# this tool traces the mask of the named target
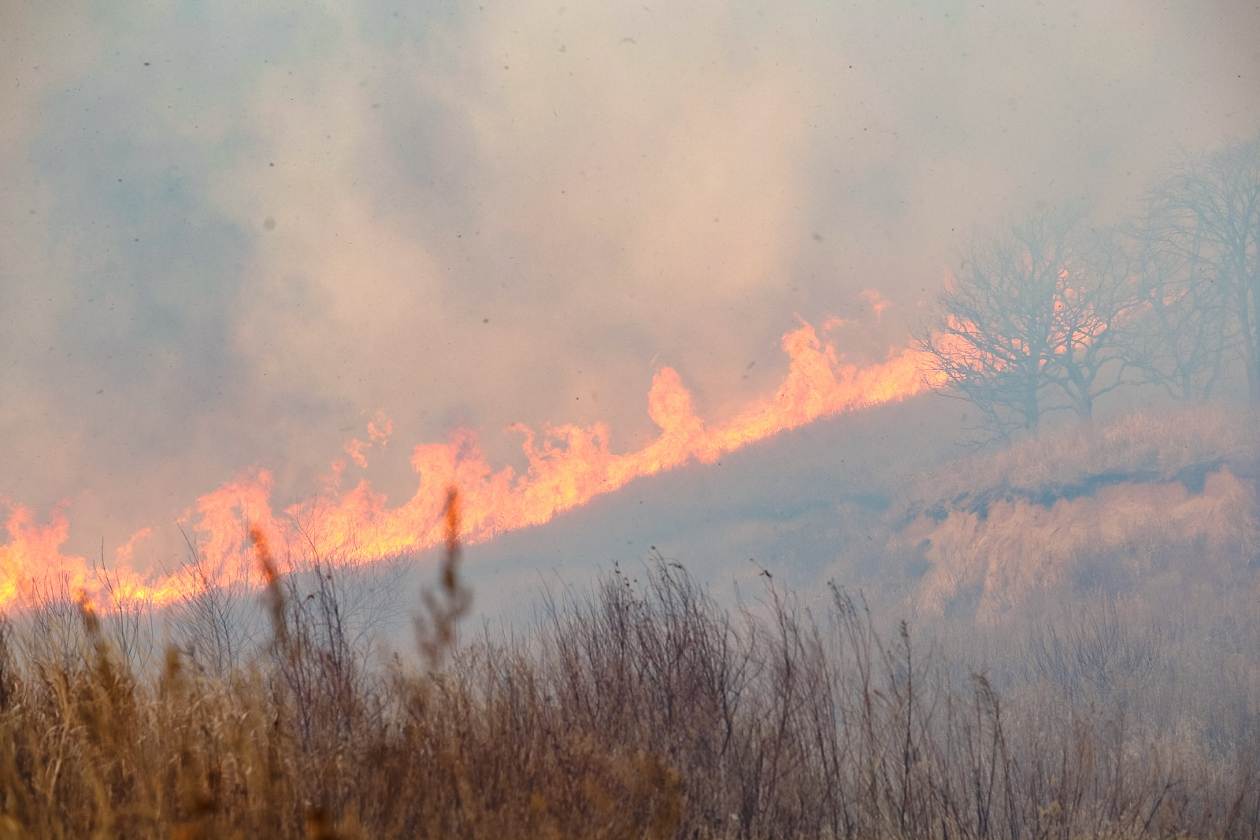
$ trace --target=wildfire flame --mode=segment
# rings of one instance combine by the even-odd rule
[[[661,430],[659,437],[638,452],[611,453],[607,425],[548,427],[541,436],[519,425],[529,466],[522,475],[507,466],[496,471],[485,462],[475,431],[460,430],[446,443],[418,444],[410,460],[420,479],[412,499],[392,509],[365,479],[346,493],[330,490],[276,514],[271,505],[272,476],[258,467],[197,500],[193,528],[201,563],[166,576],[145,576],[131,569],[130,558],[135,543],[148,532],[140,532],[120,551],[115,568],[107,573],[83,558],[60,553],[70,528],[64,504],[54,509],[47,525],[35,524],[30,509],[9,501],[8,542],[0,546],[0,608],[36,601],[49,580],[94,602],[132,600],[164,605],[204,586],[252,580],[254,546],[288,547],[280,556],[267,555],[284,570],[284,556],[317,556],[325,562],[364,564],[437,546],[445,540],[449,488],[459,487],[461,538],[465,543],[483,542],[502,532],[537,525],[631,481],[693,461],[709,463],[742,446],[826,416],[907,397],[935,385],[923,352],[913,349],[893,350],[885,362],[861,368],[844,362],[807,322],[784,335],[781,343],[790,357],[790,368],[775,396],[754,402],[727,423],[712,428],[693,412],[691,396],[675,370],[665,367],[656,374],[648,398],[649,414]],[[393,427],[380,417],[370,428],[370,442],[352,441],[346,451],[357,460],[370,445],[383,441]]]

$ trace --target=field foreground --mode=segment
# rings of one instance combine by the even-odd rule
[[[253,637],[241,632],[245,593],[209,589],[191,596],[158,633],[140,610],[119,607],[109,616],[56,596],[0,626],[0,837],[231,837],[688,838],[1257,836],[1260,832],[1260,635],[1253,532],[1214,541],[1198,536],[1192,507],[1171,550],[1133,554],[1139,534],[1092,541],[1092,556],[1072,542],[1042,565],[1075,563],[1052,591],[1072,601],[1003,611],[986,607],[986,588],[964,603],[953,589],[910,610],[915,629],[871,615],[862,596],[834,584],[823,597],[798,598],[766,574],[752,605],[724,609],[679,565],[657,554],[635,578],[616,568],[588,592],[543,598],[540,621],[528,630],[455,634],[470,597],[460,580],[454,520],[440,585],[423,593],[415,621],[420,658],[383,655],[362,628],[342,571],[316,563],[272,582],[263,597],[269,622]],[[953,472],[959,487],[930,482],[948,504],[923,496],[889,512],[900,533],[912,533],[923,593],[937,591],[970,546],[983,565],[999,562],[990,531],[1021,516],[1019,505],[1038,504],[1068,523],[1083,504],[1136,504],[1121,484],[1152,486],[1182,509],[1246,466],[1242,452],[1192,452],[1167,463],[1130,446],[1133,465],[1109,467],[1103,492],[1073,491],[1080,477],[1039,473],[1029,454],[1070,471],[1050,440],[1035,445]],[[1203,479],[1185,479],[1183,463],[1206,466]],[[965,605],[965,621],[950,621],[949,599]],[[1242,483],[1229,504],[1255,503]],[[258,544],[260,565],[275,572],[264,545]]]
[[[716,609],[682,570],[661,561],[642,590],[615,573],[587,600],[557,605],[552,621],[527,639],[470,642],[434,672],[395,663],[370,670],[337,630],[337,612],[283,606],[289,618],[260,655],[216,674],[172,646],[163,665],[142,673],[118,653],[95,615],[48,611],[35,634],[6,627],[0,702],[0,787],[4,809],[0,830],[9,837],[830,837],[1255,836],[1260,828],[1260,767],[1253,708],[1227,732],[1219,721],[1180,720],[1181,727],[1160,733],[1125,716],[1122,679],[1108,689],[1105,656],[1130,680],[1159,669],[1146,642],[1120,638],[1104,614],[1094,636],[1042,637],[1039,661],[1047,677],[1008,703],[983,674],[958,672],[938,650],[920,650],[907,631],[881,640],[861,605],[838,589],[825,618],[804,614],[789,595],[767,588],[768,614],[732,618]],[[1055,668],[1078,668],[1082,674],[1058,684]]]

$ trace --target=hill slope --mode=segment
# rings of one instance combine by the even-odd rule
[[[1030,600],[1074,593],[1119,595],[1167,580],[1170,573],[1227,578],[1256,571],[1256,449],[1251,426],[1241,411],[1222,407],[1152,408],[1093,425],[1068,427],[996,452],[974,454],[958,447],[960,419],[943,411],[942,400],[927,396],[821,422],[727,456],[711,467],[698,465],[641,480],[538,528],[503,535],[491,543],[468,547],[468,569],[482,615],[518,617],[533,599],[523,596],[547,583],[581,584],[618,563],[633,573],[654,550],[683,564],[721,599],[729,597],[731,581],[750,583],[764,567],[787,587],[818,594],[829,580],[863,591],[874,605],[917,616],[966,615],[984,623],[996,622]]]

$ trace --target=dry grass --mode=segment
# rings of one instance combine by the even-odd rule
[[[761,609],[732,615],[718,608],[680,567],[658,559],[641,587],[615,571],[588,595],[548,603],[547,619],[526,639],[481,638],[454,648],[443,667],[410,667],[398,661],[374,669],[338,629],[338,606],[332,598],[298,598],[309,584],[274,577],[269,595],[274,622],[270,640],[224,674],[172,646],[161,664],[141,670],[111,642],[112,629],[88,609],[50,603],[43,614],[5,627],[0,664],[0,837],[242,837],[679,838],[1255,836],[1260,830],[1256,726],[1229,722],[1209,740],[1193,714],[1157,739],[1094,689],[1102,672],[1117,686],[1140,672],[1148,690],[1158,681],[1137,646],[1108,643],[1120,625],[1116,613],[1103,616],[1095,634],[1041,635],[1037,654],[1020,653],[1030,675],[1003,699],[988,677],[960,668],[937,649],[919,650],[907,629],[881,640],[861,604],[837,589],[825,615],[812,616],[768,581]],[[1090,671],[1090,646],[1129,651]]]
[[[993,453],[973,457],[924,476],[909,495],[915,499],[907,504],[930,508],[937,501],[949,502],[963,495],[976,496],[993,489],[1039,491],[1084,484],[1092,477],[1126,473],[1148,481],[1176,481],[1181,471],[1208,464],[1228,465],[1236,472],[1251,474],[1258,456],[1256,429],[1249,409],[1220,403],[1200,406],[1152,405],[1105,423],[1079,423],[1023,441]]]
[[[344,570],[315,557],[283,576],[260,537],[254,539],[266,589],[261,610],[247,609],[242,594],[205,587],[171,617],[161,645],[143,609],[120,608],[103,617],[52,590],[41,608],[0,622],[0,838],[334,838],[898,838],[1255,837],[1260,834],[1260,597],[1254,572],[1233,563],[1212,571],[1201,560],[1237,551],[1235,544],[1181,546],[1198,577],[1154,564],[1140,571],[1141,596],[1095,598],[1070,607],[1030,600],[995,631],[977,630],[972,621],[881,633],[863,601],[838,588],[808,610],[767,575],[757,603],[733,613],[721,607],[678,565],[656,556],[638,584],[616,569],[589,592],[543,598],[540,622],[519,636],[489,633],[461,641],[456,627],[471,597],[459,577],[458,508],[452,497],[441,579],[419,602],[416,658],[374,656]],[[1110,468],[1151,469],[1166,477],[1203,460],[1243,458],[1248,452],[1237,422],[1223,413],[1188,422],[1135,417],[1068,442],[1050,440],[970,468],[982,488],[1029,473],[1030,483],[1073,481],[1095,456]],[[1207,516],[1183,485],[1153,481],[1187,510],[1159,521],[1192,527]],[[1145,538],[1134,524],[1106,550],[1122,555]],[[1234,498],[1213,485],[1229,468],[1208,475],[1203,498]],[[1106,502],[1116,485],[1066,504]],[[1028,554],[1036,545],[1012,542],[1007,553]],[[1079,544],[1102,539],[1102,524]]]
[[[1202,492],[1192,493],[1181,483],[1126,483],[1098,488],[1093,495],[1057,500],[1047,506],[1021,498],[993,500],[982,511],[950,509],[942,520],[924,516],[894,537],[895,546],[920,546],[929,566],[912,599],[917,613],[940,615],[967,593],[974,593],[974,617],[980,623],[998,623],[1021,608],[1038,589],[1071,590],[1074,584],[1117,587],[1121,580],[1138,581],[1164,570],[1175,556],[1197,556],[1202,564],[1243,565],[1260,550],[1256,537],[1255,498],[1251,488],[1224,467],[1206,475]]]
[[[1075,591],[1100,589],[1115,594],[1130,593],[1193,557],[1196,565],[1212,567],[1219,578],[1260,561],[1258,531],[1257,430],[1246,408],[1217,405],[1192,408],[1154,407],[1101,424],[1081,424],[937,470],[915,482],[890,514],[887,551],[910,557],[923,570],[905,604],[917,615],[936,616],[964,611],[983,624],[1005,622],[1041,592],[1068,597]]]

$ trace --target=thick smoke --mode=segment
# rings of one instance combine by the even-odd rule
[[[637,449],[655,435],[645,398],[659,366],[676,367],[702,416],[721,422],[780,382],[787,364],[778,340],[797,320],[844,319],[832,336],[851,359],[881,361],[905,340],[956,254],[972,236],[1042,204],[1080,203],[1102,217],[1125,209],[1176,154],[1252,134],[1260,118],[1259,12],[1242,4],[1089,4],[867,3],[843,7],[745,2],[693,4],[361,3],[338,10],[280,5],[29,3],[0,10],[0,157],[5,175],[0,199],[0,432],[8,445],[0,476],[0,496],[46,513],[69,499],[71,551],[92,556],[125,544],[140,526],[156,528],[136,562],[174,564],[182,551],[172,520],[253,463],[272,472],[281,504],[306,497],[328,484],[332,459],[346,460],[343,486],[365,475],[398,502],[415,490],[409,450],[465,425],[480,429],[490,460],[524,467],[516,437],[498,435],[509,424],[609,423],[614,451]],[[366,472],[341,447],[350,438],[366,440],[379,410],[394,429],[368,452]]]

